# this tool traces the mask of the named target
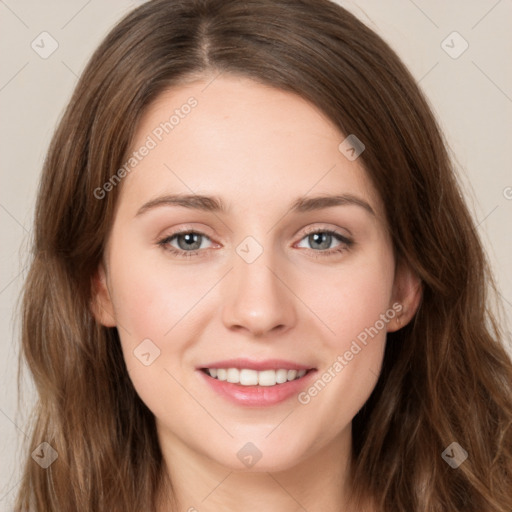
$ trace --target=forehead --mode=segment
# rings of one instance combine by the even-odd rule
[[[267,86],[243,77],[221,76],[216,78],[200,80],[164,91],[149,105],[139,123],[127,156],[134,165],[122,185],[122,197],[142,201],[161,193],[204,193],[226,198],[228,207],[233,202],[246,209],[265,208],[308,194],[343,193],[358,195],[367,199],[377,213],[380,209],[379,198],[359,160],[350,161],[338,147],[346,137],[317,107],[298,95]]]

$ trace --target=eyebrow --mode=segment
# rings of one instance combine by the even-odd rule
[[[213,196],[209,196],[194,194],[179,194],[175,195],[166,195],[153,199],[141,206],[137,212],[136,217],[146,212],[162,206],[177,206],[209,212],[227,213],[227,209],[221,198]],[[323,195],[312,197],[299,197],[291,204],[290,212],[309,212],[337,206],[354,205],[362,208],[375,217],[375,212],[368,202],[358,197],[351,194],[340,194],[338,195]]]

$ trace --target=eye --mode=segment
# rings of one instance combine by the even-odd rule
[[[330,255],[335,253],[339,253],[348,249],[355,243],[350,239],[333,230],[321,229],[315,229],[307,233],[305,237],[302,238],[297,247],[305,248],[313,251],[319,255]]]
[[[308,232],[296,246],[312,252],[316,256],[327,256],[342,252],[349,249],[354,243],[351,239],[335,231],[326,229],[315,229]],[[159,246],[179,257],[203,256],[207,251],[203,250],[209,248],[208,243],[212,244],[211,238],[202,233],[189,230],[183,230],[167,236],[158,242]]]
[[[189,257],[198,254],[200,249],[206,249],[205,245],[207,241],[212,241],[205,234],[193,231],[185,231],[181,232],[178,232],[168,236],[159,241],[158,244],[172,253],[178,256]]]

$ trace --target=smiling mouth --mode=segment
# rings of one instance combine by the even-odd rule
[[[271,369],[259,371],[251,369],[241,368],[202,368],[201,370],[210,377],[220,381],[224,381],[243,386],[263,386],[267,387],[278,386],[285,383],[303,378],[303,377],[314,369],[305,370],[305,369],[298,370],[290,369],[279,369],[275,370]]]

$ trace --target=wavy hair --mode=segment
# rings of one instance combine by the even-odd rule
[[[22,367],[26,362],[39,392],[29,450],[46,441],[58,452],[58,459],[43,472],[28,455],[15,511],[43,512],[126,512],[155,509],[159,487],[164,483],[164,467],[153,416],[135,392],[125,366],[116,329],[100,326],[91,312],[92,280],[102,257],[120,186],[99,200],[94,194],[122,165],[139,120],[149,104],[164,90],[206,76],[232,73],[299,95],[321,109],[343,134],[355,134],[367,146],[360,159],[382,199],[397,258],[408,264],[422,282],[423,298],[413,322],[388,336],[382,371],[373,394],[354,419],[351,476],[355,501],[371,495],[380,512],[510,512],[512,508],[512,363],[504,348],[504,338],[488,304],[495,286],[436,120],[411,74],[383,40],[339,5],[323,0],[153,0],[132,11],[113,28],[91,58],[58,125],[45,160],[36,207],[31,265],[22,296]],[[470,456],[457,470],[450,467],[440,455],[455,440]]]

